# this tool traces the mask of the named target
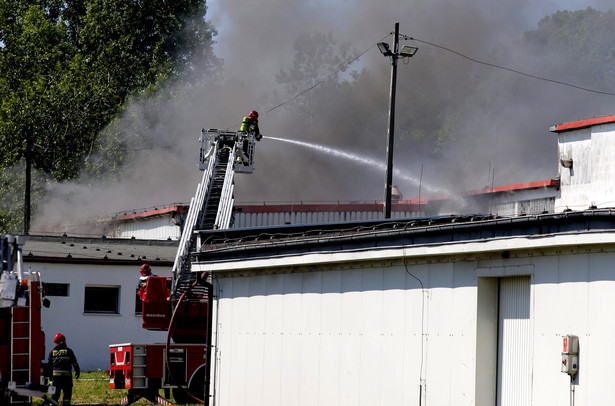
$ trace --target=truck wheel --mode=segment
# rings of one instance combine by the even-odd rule
[[[184,389],[176,388],[172,388],[172,393],[176,403],[178,404],[197,403],[192,397],[190,397],[186,391],[195,398],[203,400],[204,396],[205,383],[204,380],[204,368],[201,368],[194,374],[191,380],[189,387]]]
[[[189,397],[185,391],[184,389],[177,388],[173,388],[172,390],[172,394],[176,404],[184,404],[189,403]]]
[[[128,405],[133,403],[137,401],[139,398],[137,395],[138,391],[134,389],[128,389],[127,399],[128,401]]]
[[[205,384],[205,369],[200,367],[194,374],[191,379],[189,389],[190,394],[198,399],[204,400]]]

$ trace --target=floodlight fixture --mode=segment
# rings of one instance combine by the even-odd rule
[[[389,47],[389,44],[384,42],[381,42],[377,44],[377,45],[381,53],[385,56],[389,56],[393,55]]]
[[[416,47],[405,45],[404,45],[401,50],[399,54],[400,57],[411,57],[415,55],[418,50],[418,48]]]

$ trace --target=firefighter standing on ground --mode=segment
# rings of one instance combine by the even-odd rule
[[[56,387],[56,391],[52,398],[56,402],[59,400],[60,392],[63,392],[63,405],[70,405],[72,394],[73,381],[72,380],[72,368],[75,372],[75,379],[79,379],[80,373],[80,369],[75,354],[66,344],[66,339],[63,334],[59,333],[54,337],[55,348],[49,353],[48,364],[52,369],[52,385]]]
[[[242,136],[242,146],[243,150],[238,150],[238,154],[240,155],[241,159],[246,166],[249,162],[249,156],[248,145],[249,143],[247,135],[249,134],[253,134],[256,141],[260,141],[262,139],[262,135],[259,130],[258,119],[259,115],[257,111],[253,110],[249,114],[248,116],[243,118],[241,126],[239,132],[244,134],[246,134]]]

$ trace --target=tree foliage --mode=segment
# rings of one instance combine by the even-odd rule
[[[180,79],[186,82],[196,82],[218,70],[221,62],[212,53],[213,37],[216,33],[205,20],[206,0],[0,0],[0,151],[2,158],[0,165],[3,195],[0,199],[3,206],[10,203],[14,213],[1,212],[0,230],[17,232],[6,218],[20,218],[14,205],[16,199],[6,194],[23,191],[23,177],[17,176],[12,168],[25,159],[31,163],[40,179],[49,176],[58,182],[78,178],[88,157],[106,144],[97,142],[100,133],[113,119],[131,96],[152,94],[163,84]],[[109,152],[105,157],[118,160],[111,167],[121,164],[121,156]]]
[[[613,88],[615,53],[615,12],[611,10],[603,12],[590,7],[584,10],[570,11],[559,11],[540,20],[537,29],[525,33],[522,41],[519,45],[529,55],[540,60],[543,69],[548,69],[554,76],[597,88]]]
[[[26,155],[28,142],[32,143],[31,161],[36,169],[50,174],[57,180],[73,179],[79,176],[84,157],[94,146],[97,135],[120,109],[129,95],[143,91],[164,80],[181,77],[187,80],[196,80],[213,69],[217,61],[211,52],[212,37],[215,33],[204,20],[206,8],[204,0],[145,0],[0,0],[0,150],[3,156],[1,168],[9,168]]]

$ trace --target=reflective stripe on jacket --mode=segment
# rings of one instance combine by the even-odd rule
[[[50,352],[48,362],[53,367],[53,376],[70,376],[73,368],[77,373],[79,370],[79,366],[77,362],[76,357],[71,349],[64,344],[61,344],[57,346]]]

